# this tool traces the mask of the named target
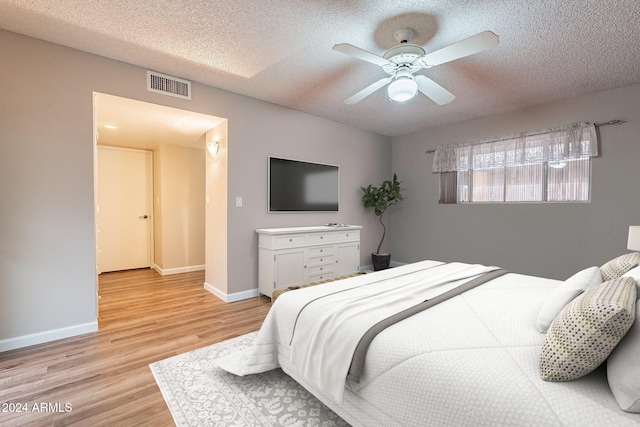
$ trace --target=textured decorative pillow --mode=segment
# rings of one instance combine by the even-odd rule
[[[631,253],[620,256],[608,262],[601,267],[601,273],[603,281],[607,281],[621,277],[627,272],[640,264],[640,253]]]
[[[549,381],[570,381],[581,377],[591,372],[603,362],[630,328],[635,319],[636,285],[632,278],[619,278],[595,286],[587,290],[562,309],[550,325],[542,349],[540,359],[540,368],[542,379]]]
[[[636,311],[635,322],[629,331],[613,351],[607,360],[607,376],[610,387],[615,398],[621,409],[628,412],[640,413],[640,306],[636,306]]]
[[[583,270],[575,274],[569,278],[559,286],[548,296],[539,312],[535,325],[537,330],[542,333],[546,332],[549,326],[558,313],[562,310],[562,308],[585,290],[602,282],[601,272],[599,267],[595,266]]]

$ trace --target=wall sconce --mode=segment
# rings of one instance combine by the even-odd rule
[[[628,241],[628,245],[627,247],[629,250],[640,251],[640,226],[630,226],[629,228]]]
[[[215,140],[214,141],[210,141],[206,143],[207,150],[210,156],[213,158],[217,157],[219,151],[220,145],[219,141]]]

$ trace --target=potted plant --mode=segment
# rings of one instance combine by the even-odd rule
[[[372,254],[372,260],[373,266],[376,271],[389,268],[391,259],[391,254],[381,254],[380,250],[386,234],[386,227],[382,220],[382,216],[389,207],[397,204],[403,200],[402,192],[405,190],[400,185],[401,183],[394,172],[392,180],[385,180],[380,187],[375,187],[371,185],[361,188],[363,192],[362,199],[365,208],[373,207],[375,215],[379,217],[379,221],[383,229],[382,237],[379,244],[376,252]]]

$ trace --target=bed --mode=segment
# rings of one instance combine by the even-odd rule
[[[278,298],[265,320],[253,347],[220,360],[219,367],[239,375],[249,375],[279,367],[353,426],[497,425],[592,426],[640,425],[640,414],[621,410],[620,396],[614,395],[607,379],[607,363],[603,364],[592,372],[572,381],[546,381],[541,378],[540,358],[547,334],[539,332],[542,311],[549,308],[549,300],[559,295],[568,300],[553,311],[575,303],[578,292],[566,292],[567,282],[513,273],[495,274],[498,268],[460,263],[422,262],[288,292]],[[369,306],[359,306],[347,315],[339,305],[341,300],[353,306],[352,294],[369,291],[374,288],[382,289],[383,300],[396,302],[380,304],[383,311],[394,305],[401,312],[416,301],[430,300],[447,291],[453,296],[376,332],[364,354],[359,371],[354,375],[354,343],[360,342],[356,335],[369,328],[358,326],[362,318],[372,317],[368,322],[378,324],[380,319]],[[633,354],[640,345],[640,327],[636,321],[622,340],[628,344],[621,354],[617,376],[622,378],[625,397],[634,398],[640,379],[640,367]],[[493,275],[489,280],[456,294],[455,289],[485,275]],[[631,285],[635,304],[637,284],[634,279],[617,279]],[[546,313],[553,330],[560,316]],[[398,288],[408,288],[407,292],[396,298],[390,292]],[[625,403],[627,411],[637,409],[635,402]],[[600,274],[601,268],[593,267],[590,272]],[[585,287],[596,284],[590,277]],[[426,290],[415,291],[421,282]],[[632,262],[640,263],[640,253],[636,256]],[[320,327],[319,318],[328,318]],[[634,304],[632,316],[638,316]]]

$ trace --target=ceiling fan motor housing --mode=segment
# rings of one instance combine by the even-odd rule
[[[425,55],[425,50],[420,46],[409,44],[394,46],[382,56],[389,61],[389,64],[382,66],[383,70],[389,74],[393,75],[401,67],[410,67],[414,72],[423,67],[417,65],[417,60],[421,58]]]
[[[413,75],[412,77],[413,71],[408,67],[401,67],[399,68],[398,68],[395,74],[395,79],[402,78],[408,78],[413,79]]]

